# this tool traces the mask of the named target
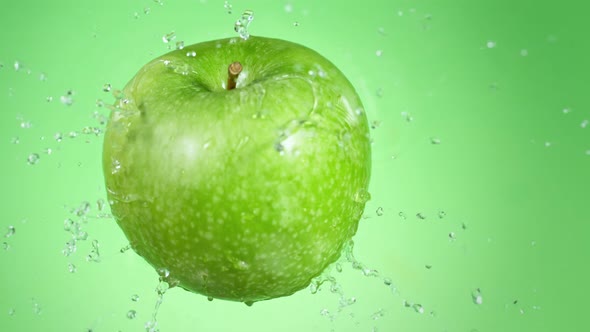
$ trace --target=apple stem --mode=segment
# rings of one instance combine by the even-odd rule
[[[236,81],[243,68],[240,62],[236,61],[236,62],[231,63],[228,68],[228,73],[227,90],[231,90],[235,88],[236,86]]]

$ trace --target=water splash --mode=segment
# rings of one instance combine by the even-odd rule
[[[253,11],[251,10],[245,10],[241,16],[236,22],[234,26],[234,30],[239,34],[242,39],[246,40],[248,39],[250,35],[248,31],[248,27],[253,20],[254,18]]]
[[[145,324],[145,328],[146,332],[159,332],[158,324],[157,320],[157,316],[165,294],[169,289],[174,287],[178,285],[178,281],[170,276],[170,272],[167,268],[162,268],[157,270],[159,275],[160,275],[159,282],[155,290],[157,294],[157,298],[151,320],[147,321]],[[137,296],[137,301],[139,298]]]

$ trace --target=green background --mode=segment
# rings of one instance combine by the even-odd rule
[[[231,15],[219,0],[129,0],[73,1],[3,0],[0,4],[0,132],[2,215],[0,222],[0,331],[143,331],[156,303],[157,274],[134,252],[119,252],[128,243],[112,219],[98,217],[97,201],[105,198],[100,162],[102,135],[84,134],[85,126],[104,128],[99,119],[108,115],[108,108],[97,106],[97,99],[111,104],[113,96],[102,91],[104,83],[120,89],[144,63],[169,50],[161,36],[173,31],[187,45],[206,40],[235,36],[233,25],[244,9],[254,10],[251,34],[287,39],[309,46],[333,61],[358,89],[373,127],[373,171],[370,200],[355,239],[355,256],[364,264],[379,271],[381,277],[365,277],[344,262],[342,273],[333,272],[347,298],[356,297],[356,303],[339,310],[339,297],[326,287],[313,296],[307,289],[292,296],[259,303],[250,308],[240,303],[207,300],[202,296],[175,289],[166,293],[157,318],[161,331],[549,331],[590,329],[587,317],[590,203],[590,123],[589,77],[590,65],[587,12],[580,1],[276,1],[231,1]],[[89,235],[68,258],[61,253],[71,235],[62,228],[65,218],[77,220]],[[99,242],[100,262],[85,261],[95,239]],[[92,205],[85,219],[72,212],[86,200]],[[475,304],[471,294],[479,288],[484,303]],[[70,91],[74,102],[68,106],[59,100]],[[40,155],[37,163],[29,166],[27,159],[32,152]],[[395,290],[383,284],[383,276],[392,279]],[[405,304],[421,304],[423,314]],[[128,310],[137,310],[135,319],[126,318]],[[68,271],[68,263],[76,266],[75,274]],[[60,143],[54,137],[59,131],[64,137]],[[11,225],[16,233],[5,237]]]

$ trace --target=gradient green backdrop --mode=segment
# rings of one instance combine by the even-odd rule
[[[365,277],[345,263],[343,272],[335,274],[347,297],[356,297],[356,303],[338,312],[339,298],[327,288],[312,296],[309,291],[247,307],[240,303],[207,300],[203,297],[174,288],[166,294],[157,318],[162,332],[205,331],[566,331],[590,331],[587,317],[590,203],[590,123],[590,64],[587,9],[580,1],[297,1],[231,1],[231,15],[220,0],[131,0],[73,1],[1,0],[0,5],[0,131],[2,215],[0,225],[0,331],[142,331],[155,309],[157,274],[133,252],[119,253],[128,244],[113,220],[97,217],[96,201],[105,198],[100,162],[102,135],[84,134],[85,126],[104,128],[99,119],[109,112],[96,101],[112,102],[112,95],[102,91],[104,83],[120,89],[146,61],[169,50],[161,36],[174,31],[177,40],[188,44],[235,35],[233,24],[245,8],[255,11],[251,34],[291,40],[313,48],[332,60],[349,78],[361,95],[373,126],[373,172],[370,201],[356,237],[355,257],[394,281],[395,293],[378,278]],[[81,219],[70,212],[86,200],[91,203],[88,221],[81,226],[90,236],[67,258],[61,252],[71,235],[63,229],[64,218]],[[93,239],[98,240],[101,262],[86,262]],[[476,305],[471,293],[480,289],[483,303]],[[26,159],[35,152],[40,158],[33,166]],[[60,102],[61,96],[74,100],[70,106]],[[128,320],[127,311],[136,309],[137,317]],[[424,313],[404,304],[421,304]],[[75,274],[68,271],[68,263],[76,266]],[[54,138],[57,132],[64,136],[60,143]]]

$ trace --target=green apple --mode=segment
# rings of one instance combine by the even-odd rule
[[[253,36],[246,40],[235,38],[204,42],[170,52],[146,64],[125,87],[115,104],[105,133],[103,163],[107,192],[113,215],[135,251],[157,270],[166,272],[172,284],[208,297],[251,303],[292,294],[305,287],[329,265],[339,258],[343,246],[355,233],[369,195],[367,191],[370,174],[370,140],[366,116],[360,100],[352,85],[332,63],[313,50],[287,41]]]

